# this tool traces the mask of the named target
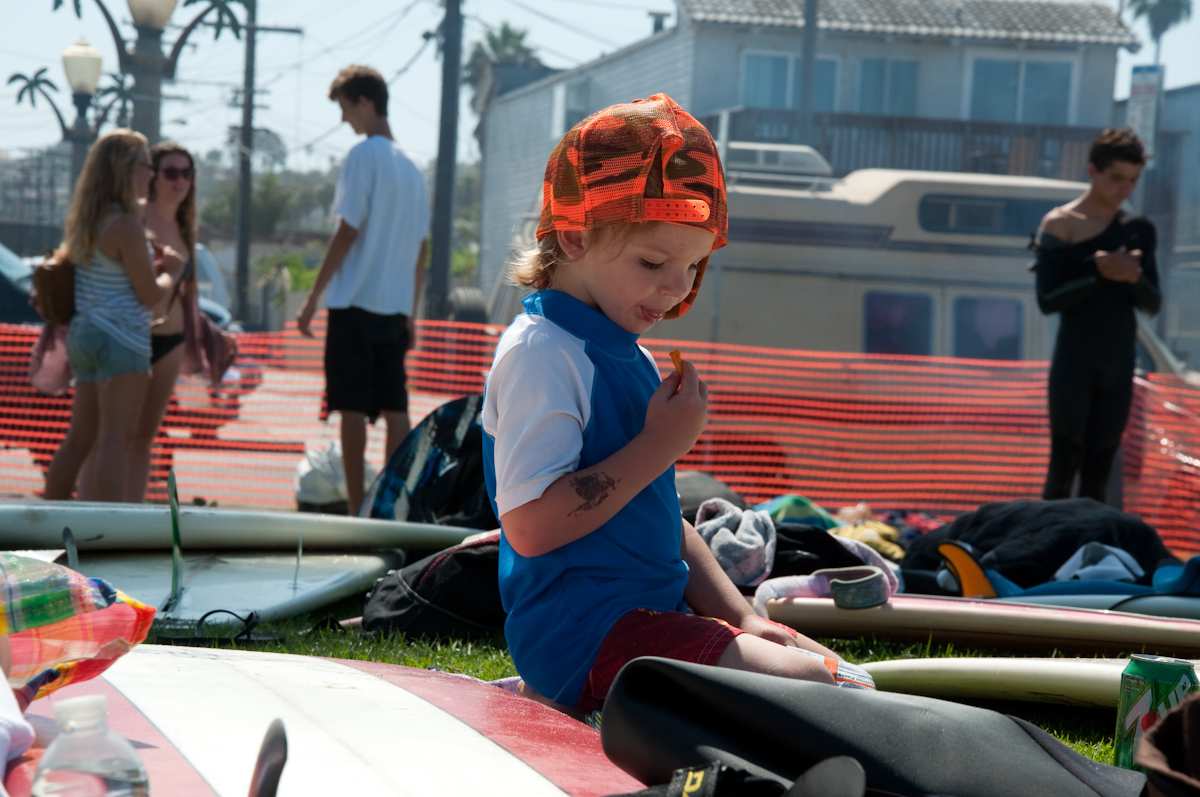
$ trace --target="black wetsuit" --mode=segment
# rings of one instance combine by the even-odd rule
[[[1051,455],[1043,493],[1045,499],[1069,498],[1076,474],[1080,477],[1079,495],[1104,501],[1109,474],[1125,426],[1131,405],[1136,338],[1135,308],[1155,315],[1162,304],[1156,265],[1156,232],[1152,223],[1143,218],[1129,218],[1119,213],[1106,229],[1091,239],[1067,245],[1046,240],[1035,243],[1037,296],[1041,312],[1062,314],[1049,376],[1049,410],[1051,433]],[[1122,247],[1142,250],[1142,277],[1135,285],[1101,278],[1093,258],[1096,250],[1115,251]]]

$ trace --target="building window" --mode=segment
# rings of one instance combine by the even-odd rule
[[[933,301],[929,295],[871,291],[864,296],[864,315],[865,331],[864,350],[869,353],[928,355],[932,354],[933,332]]]
[[[759,108],[787,108],[789,57],[782,55],[749,54],[745,57],[742,90],[743,104],[748,107]]]
[[[835,110],[838,78],[838,62],[832,59],[824,58],[815,58],[814,97],[812,112],[831,112]],[[803,65],[803,58],[794,58],[795,76],[793,84],[793,107],[801,107],[803,83],[802,77]]]
[[[1022,98],[1022,121],[1032,123],[1065,125],[1069,123],[1069,114],[1071,83],[1071,64],[1063,62],[1030,62],[1025,64]]]
[[[1022,61],[993,58],[978,58],[973,63],[971,85],[970,118],[988,121],[1016,122],[1050,124],[1070,124],[1072,64],[1065,61]]]
[[[1021,302],[1015,299],[988,297],[964,297],[954,300],[954,355],[958,357],[982,359],[1007,360],[1021,359],[1022,344],[1023,310]]]
[[[918,64],[914,61],[879,59],[864,59],[861,64],[859,86],[859,112],[900,116],[916,116],[917,75]]]
[[[590,113],[590,84],[587,78],[557,83],[553,89],[552,105],[551,139],[558,139],[570,128]]]
[[[1027,237],[1035,231],[1043,218],[1056,204],[1056,200],[1039,200],[957,195],[931,194],[922,197],[918,209],[918,222],[922,229],[928,232],[964,235],[982,235]]]
[[[782,109],[799,107],[801,103],[803,59],[785,54],[763,53],[748,53],[744,56],[741,91],[741,104],[750,108]],[[820,112],[836,110],[836,102],[838,79],[838,63],[836,59],[818,57],[815,61],[814,92],[813,111]]]

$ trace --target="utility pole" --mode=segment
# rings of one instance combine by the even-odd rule
[[[801,81],[801,94],[799,111],[803,138],[802,143],[815,147],[817,143],[815,126],[813,122],[813,97],[815,82],[815,66],[818,31],[818,0],[805,0]]]
[[[253,120],[256,91],[256,39],[258,33],[283,33],[303,35],[303,28],[262,26],[257,24],[257,7],[259,0],[246,0],[244,76],[242,103],[242,118],[239,149],[239,170],[236,269],[236,315],[245,322],[248,308],[249,256],[251,233],[252,175],[252,159],[254,144],[254,131]]]
[[[461,10],[461,0],[445,0],[446,10],[441,27],[443,60],[439,141],[435,178],[432,236],[431,270],[426,305],[427,317],[437,319],[448,317],[447,306],[453,223],[453,201],[455,178],[463,20]]]

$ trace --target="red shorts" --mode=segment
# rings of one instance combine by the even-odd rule
[[[727,647],[743,631],[720,619],[679,612],[662,612],[644,609],[635,609],[622,616],[607,634],[585,682],[577,708],[586,713],[600,708],[619,670],[632,659],[644,656],[653,656],[709,665],[716,664]]]

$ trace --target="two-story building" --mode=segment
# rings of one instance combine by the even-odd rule
[[[551,147],[571,124],[600,107],[663,90],[716,128],[721,123],[729,139],[813,143],[840,174],[868,166],[991,172],[1080,178],[1088,141],[1113,118],[1113,89],[1118,49],[1137,46],[1137,40],[1107,3],[1089,0],[820,0],[815,69],[813,140],[803,141],[799,116],[805,0],[677,0],[673,23],[637,42],[584,65],[490,97],[479,127],[482,153],[481,286],[487,293],[499,279],[517,232],[536,212],[545,160]]]

